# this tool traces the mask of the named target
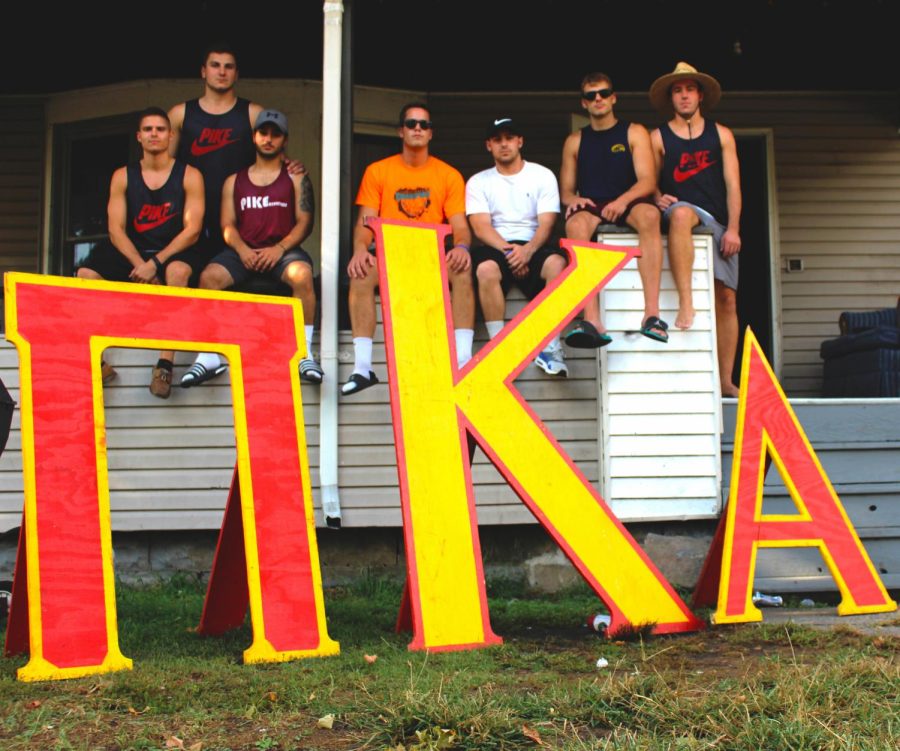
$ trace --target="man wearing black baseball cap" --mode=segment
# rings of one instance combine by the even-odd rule
[[[524,142],[522,130],[511,117],[501,117],[491,120],[486,129],[486,147],[494,159],[494,167],[478,173],[469,180],[466,187],[466,212],[475,235],[481,244],[472,248],[472,264],[480,302],[489,336],[493,338],[503,328],[505,316],[505,296],[515,283],[530,301],[566,267],[567,260],[563,250],[548,243],[560,209],[558,186],[553,172],[541,165],[524,160],[521,153]],[[535,364],[548,375],[566,377],[568,372],[558,335],[535,360]]]

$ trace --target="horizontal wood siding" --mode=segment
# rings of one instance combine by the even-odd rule
[[[792,405],[809,440],[884,584],[891,590],[900,587],[900,416],[900,400],[847,400],[795,399]],[[757,565],[756,588],[771,592],[833,590],[836,586],[818,549],[761,549]],[[765,479],[763,512],[767,514],[794,514],[798,513],[774,463]],[[724,410],[723,475],[727,484],[731,475],[736,408],[735,403],[726,403]]]
[[[602,440],[607,463],[602,471],[604,494],[621,520],[688,519],[717,517],[721,505],[719,435],[721,420],[712,299],[712,272],[709,265],[711,236],[696,235],[693,283],[696,318],[691,330],[681,331],[671,325],[669,344],[657,343],[633,331],[641,325],[644,307],[642,288],[636,260],[632,260],[609,284],[601,296],[604,320],[615,341],[600,352],[602,391]],[[661,283],[660,317],[674,324],[678,296],[666,260]],[[610,233],[597,237],[599,242],[615,246],[636,246],[636,234]]]
[[[806,270],[789,274],[780,266],[783,364],[780,379],[789,395],[820,396],[822,379],[821,342],[838,334],[837,318],[845,310],[871,310],[895,305],[900,291],[900,147],[897,92],[726,92],[713,116],[734,129],[768,128],[773,130],[779,247],[772,250],[776,258],[802,258]],[[525,157],[544,164],[558,173],[562,144],[570,128],[571,114],[583,114],[575,88],[571,93],[485,93],[433,94],[430,99],[436,125],[434,147],[466,175],[491,165],[483,144],[485,125],[496,117],[510,115],[521,121],[526,131]],[[662,119],[650,106],[646,94],[619,93],[616,110],[619,117],[656,127]]]
[[[40,246],[43,164],[45,131],[43,99],[35,97],[0,98],[0,275],[6,271],[38,271],[40,263]]]
[[[114,530],[206,529],[219,527],[235,461],[230,385],[227,375],[195,389],[175,389],[168,402],[151,397],[147,388],[156,353],[144,350],[110,349],[105,357],[118,370],[118,378],[104,390],[108,435],[110,500]],[[384,384],[339,403],[339,485],[344,526],[398,526],[402,524],[384,349],[379,322],[373,364]],[[549,379],[531,365],[515,385],[591,482],[599,481],[596,361],[589,353],[575,353],[569,360],[569,379]],[[491,524],[532,522],[533,518],[481,451],[477,451],[473,472],[479,522]],[[0,532],[19,525],[23,504],[19,413],[17,409],[8,446],[0,460]],[[319,485],[319,408],[317,387],[303,385],[304,414],[317,523],[321,524]],[[0,376],[15,400],[19,400],[18,357],[12,344],[0,344]],[[339,381],[346,381],[352,370],[352,342],[349,332],[341,333]],[[176,354],[176,381],[193,358],[188,352]],[[522,297],[510,299],[509,318],[524,304]],[[480,327],[477,346],[487,338]]]

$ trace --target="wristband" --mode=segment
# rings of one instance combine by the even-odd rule
[[[276,243],[277,248],[278,246],[284,253],[288,253],[287,248],[284,247],[281,241],[280,242]]]
[[[152,257],[151,255],[151,260],[153,261],[156,266],[158,272],[162,271],[163,265],[156,256],[157,255],[153,255]]]
[[[453,246],[455,247],[459,247],[463,248],[466,252],[470,252],[470,246],[464,243],[457,243]]]

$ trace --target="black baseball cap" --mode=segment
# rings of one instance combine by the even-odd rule
[[[488,126],[486,130],[486,138],[489,139],[497,135],[502,132],[507,132],[513,135],[522,136],[522,131],[511,117],[501,117],[493,120]]]

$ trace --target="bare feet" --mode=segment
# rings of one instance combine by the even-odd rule
[[[722,398],[738,398],[740,393],[738,387],[732,383],[721,383]]]
[[[675,322],[675,326],[680,329],[686,330],[692,326],[695,316],[695,310],[691,307],[687,308],[679,308],[679,310]]]

